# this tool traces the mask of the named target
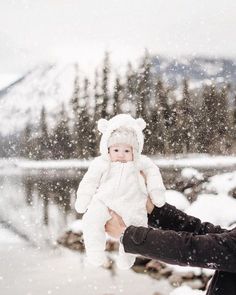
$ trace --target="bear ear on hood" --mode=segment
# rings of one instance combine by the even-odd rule
[[[99,119],[97,123],[98,127],[98,130],[102,133],[104,133],[106,130],[108,125],[108,121],[107,120],[102,118],[103,119]]]
[[[137,123],[141,130],[144,130],[146,126],[146,122],[141,118],[137,118],[139,119],[136,119],[136,123]]]

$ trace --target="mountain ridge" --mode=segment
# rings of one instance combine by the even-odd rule
[[[16,133],[23,130],[28,122],[36,126],[39,124],[41,109],[44,106],[49,114],[49,124],[52,124],[62,104],[67,105],[73,94],[77,63],[69,63],[67,64],[46,64],[40,65],[27,73],[0,91],[0,113],[1,119],[0,134],[3,136]],[[198,57],[184,57],[177,59],[172,59],[160,56],[156,56],[152,58],[152,71],[156,76],[161,76],[164,81],[176,87],[180,85],[184,79],[189,79],[191,88],[197,88],[204,83],[208,83],[212,81],[216,83],[232,83],[234,86],[236,79],[236,60],[224,58]]]

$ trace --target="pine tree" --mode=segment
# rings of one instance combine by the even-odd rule
[[[149,154],[150,152],[150,144],[149,142],[151,134],[150,123],[150,119],[149,115],[150,107],[149,107],[152,97],[152,93],[153,89],[152,86],[151,65],[150,58],[148,54],[149,53],[146,53],[142,61],[139,71],[137,85],[137,94],[136,113],[136,117],[141,117],[146,121],[147,125],[144,131],[145,141],[144,149],[144,153]]]
[[[114,116],[118,114],[122,113],[121,104],[122,106],[123,98],[123,88],[121,84],[119,76],[118,78],[117,76],[113,94],[113,114]]]
[[[184,144],[182,140],[181,133],[182,123],[184,119],[182,113],[181,115],[182,108],[182,104],[178,101],[174,100],[170,106],[169,107],[169,113],[167,121],[166,119],[167,132],[167,136],[168,148],[167,153],[174,154],[178,154],[183,152],[183,146]]]
[[[34,147],[33,145],[34,141],[32,135],[32,130],[31,125],[32,124],[28,123],[25,128],[23,132],[23,136],[21,137],[20,148],[20,156],[26,158],[30,159],[34,159],[35,157],[33,150],[34,152]]]
[[[164,141],[163,143],[164,137],[164,118],[163,114],[161,110],[160,97],[159,97],[164,90],[163,87],[161,80],[157,80],[155,84],[154,85],[154,98],[153,105],[151,109],[150,118],[150,131],[151,131],[149,143],[150,147],[149,148],[149,152],[151,155],[163,153],[164,149]]]
[[[205,86],[203,90],[203,94],[202,96],[203,100],[202,105],[200,109],[200,115],[198,118],[198,143],[199,141],[198,150],[199,152],[203,152],[210,153],[214,151],[215,147],[215,143],[217,140],[217,131],[215,123],[216,125],[217,123],[216,119],[217,107],[217,94],[215,85],[210,85],[212,86]]]
[[[105,55],[103,67],[102,76],[102,96],[103,100],[101,113],[101,117],[106,119],[109,117],[108,110],[107,111],[108,107],[109,98],[108,89],[108,83],[110,71],[110,68],[109,55],[107,52]]]
[[[192,104],[192,100],[189,91],[188,81],[185,79],[183,83],[183,92],[181,104],[181,109],[179,114],[180,120],[181,121],[179,125],[179,137],[181,141],[182,145],[182,152],[187,153],[191,152],[195,152],[196,136],[195,115],[194,110]]]
[[[54,159],[67,159],[71,157],[72,149],[71,138],[69,126],[69,122],[68,115],[65,109],[64,104],[62,104],[61,109],[59,116],[59,119],[53,133],[53,153]]]
[[[233,100],[233,107],[231,113],[231,123],[230,127],[231,125],[230,131],[231,129],[231,134],[232,142],[233,142],[232,144],[236,142],[236,95],[234,95]]]
[[[170,148],[169,145],[169,140],[170,136],[169,132],[170,120],[171,112],[170,107],[168,103],[168,92],[166,88],[165,88],[161,79],[158,79],[158,81],[156,84],[155,91],[157,110],[157,123],[158,129],[157,140],[158,138],[157,145],[157,150],[161,150],[159,151],[164,154],[168,153]]]
[[[125,90],[125,94],[126,98],[130,105],[130,113],[136,116],[136,108],[137,90],[137,73],[134,72],[133,68],[131,63],[128,63],[127,68],[126,77]]]
[[[93,157],[97,156],[97,143],[95,142],[96,138],[95,134],[96,126],[96,121],[95,123],[94,118],[92,115],[93,112],[89,102],[90,101],[88,89],[89,84],[89,80],[85,78],[84,85],[84,98],[86,105],[84,111],[84,123],[87,125],[85,144],[86,151],[83,152],[83,154],[86,158]]]
[[[74,158],[78,158],[79,154],[78,148],[79,144],[79,132],[80,128],[79,123],[79,109],[80,91],[80,87],[78,71],[78,66],[79,65],[75,64],[75,72],[74,89],[71,101],[73,116],[72,138],[71,140],[72,146],[72,152],[71,157]]]
[[[98,71],[95,71],[94,94],[94,105],[95,103],[94,109],[94,113],[92,121],[92,129],[91,127],[92,132],[91,139],[91,143],[93,146],[94,147],[91,156],[97,156],[98,154],[99,149],[100,135],[97,129],[97,123],[99,119],[100,119],[102,115],[103,101],[102,96],[99,90],[99,82]]]
[[[222,154],[228,154],[232,146],[232,131],[233,131],[231,127],[231,116],[228,103],[228,91],[229,87],[228,85],[224,85],[220,90],[217,97],[218,98],[217,107],[217,119],[216,117],[217,122],[216,126],[218,135],[218,143],[216,143],[216,151]]]
[[[39,126],[39,130],[37,140],[38,144],[37,151],[37,159],[47,159],[49,156],[50,158],[50,144],[49,139],[48,128],[46,120],[46,111],[44,106],[41,111],[40,122]]]
[[[80,101],[79,122],[79,158],[89,158],[90,154],[90,146],[89,142],[91,133],[90,126],[90,119],[88,111],[89,96],[88,91],[89,80],[86,78],[84,80],[83,92],[83,96],[82,96]]]
[[[140,67],[138,72],[137,91],[137,95],[136,110],[137,108],[136,115],[137,117],[141,117],[145,120],[147,120],[148,114],[148,106],[150,102],[151,99],[152,87],[151,66],[150,59],[149,55],[146,53],[143,59]]]

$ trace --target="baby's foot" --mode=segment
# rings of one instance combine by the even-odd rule
[[[121,252],[118,256],[117,263],[118,268],[125,270],[126,269],[130,269],[133,265],[135,261],[135,256],[131,256],[130,254],[121,254]]]
[[[104,264],[107,260],[107,258],[104,252],[105,251],[90,251],[88,252],[87,253],[87,261],[91,264],[95,266],[100,266]]]

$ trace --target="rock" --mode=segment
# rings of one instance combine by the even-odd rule
[[[63,246],[76,251],[84,252],[85,248],[84,245],[83,236],[82,232],[78,233],[75,233],[71,231],[66,231],[62,236],[57,239],[57,243]],[[110,251],[108,252],[114,251],[118,251],[119,245],[120,244],[116,241],[111,240],[107,240],[106,247],[106,251]]]
[[[162,269],[166,267],[167,266],[163,263],[159,261],[155,260],[151,260],[140,256],[141,257],[137,257],[134,266],[131,268],[136,272],[140,273],[144,273],[146,272],[153,277],[158,278],[160,278],[161,275],[159,274]]]
[[[185,194],[185,195],[190,202],[192,202],[196,200],[198,195],[203,189],[203,185],[206,181],[207,183],[208,178],[206,175],[201,178],[194,177],[188,178],[185,177],[180,174],[177,177],[175,182],[173,186],[172,184],[172,189],[176,190]]]
[[[146,271],[146,270],[145,266],[139,265],[133,265],[132,268],[133,271],[137,273],[145,273]]]
[[[138,256],[137,258],[136,256],[135,264],[133,265],[138,266],[145,266],[145,268],[147,264],[151,261],[153,260],[140,256]]]
[[[158,272],[150,272],[148,273],[150,277],[156,280],[160,280],[162,277],[160,273]]]
[[[184,283],[193,289],[202,289],[206,286],[205,285],[200,279],[195,279],[187,281]]]
[[[106,262],[101,266],[106,269],[113,270],[114,266],[114,260],[110,258],[108,258]]]
[[[160,275],[167,277],[171,275],[172,273],[172,269],[168,267],[166,267],[160,270]]]
[[[168,279],[171,285],[175,286],[173,287],[181,286],[182,282],[183,284],[183,279],[181,275],[176,273],[168,277]]]
[[[182,273],[179,275],[181,275],[183,279],[188,279],[186,280],[190,279],[193,279],[195,276],[194,272],[190,271],[186,272],[188,271],[184,272],[180,272]]]
[[[156,260],[153,260],[149,261],[146,265],[147,272],[148,271],[159,272],[159,271],[165,267],[166,266],[162,263]]]
[[[107,240],[106,245],[106,251],[112,252],[114,251],[118,251],[119,249],[119,243],[116,241],[111,240]]]
[[[57,243],[61,245],[70,249],[82,252],[85,250],[83,239],[83,237],[82,233],[75,233],[71,231],[67,231],[67,232],[62,235],[62,236],[57,239]]]
[[[234,188],[232,188],[229,192],[228,194],[234,198],[236,199],[236,187]]]

